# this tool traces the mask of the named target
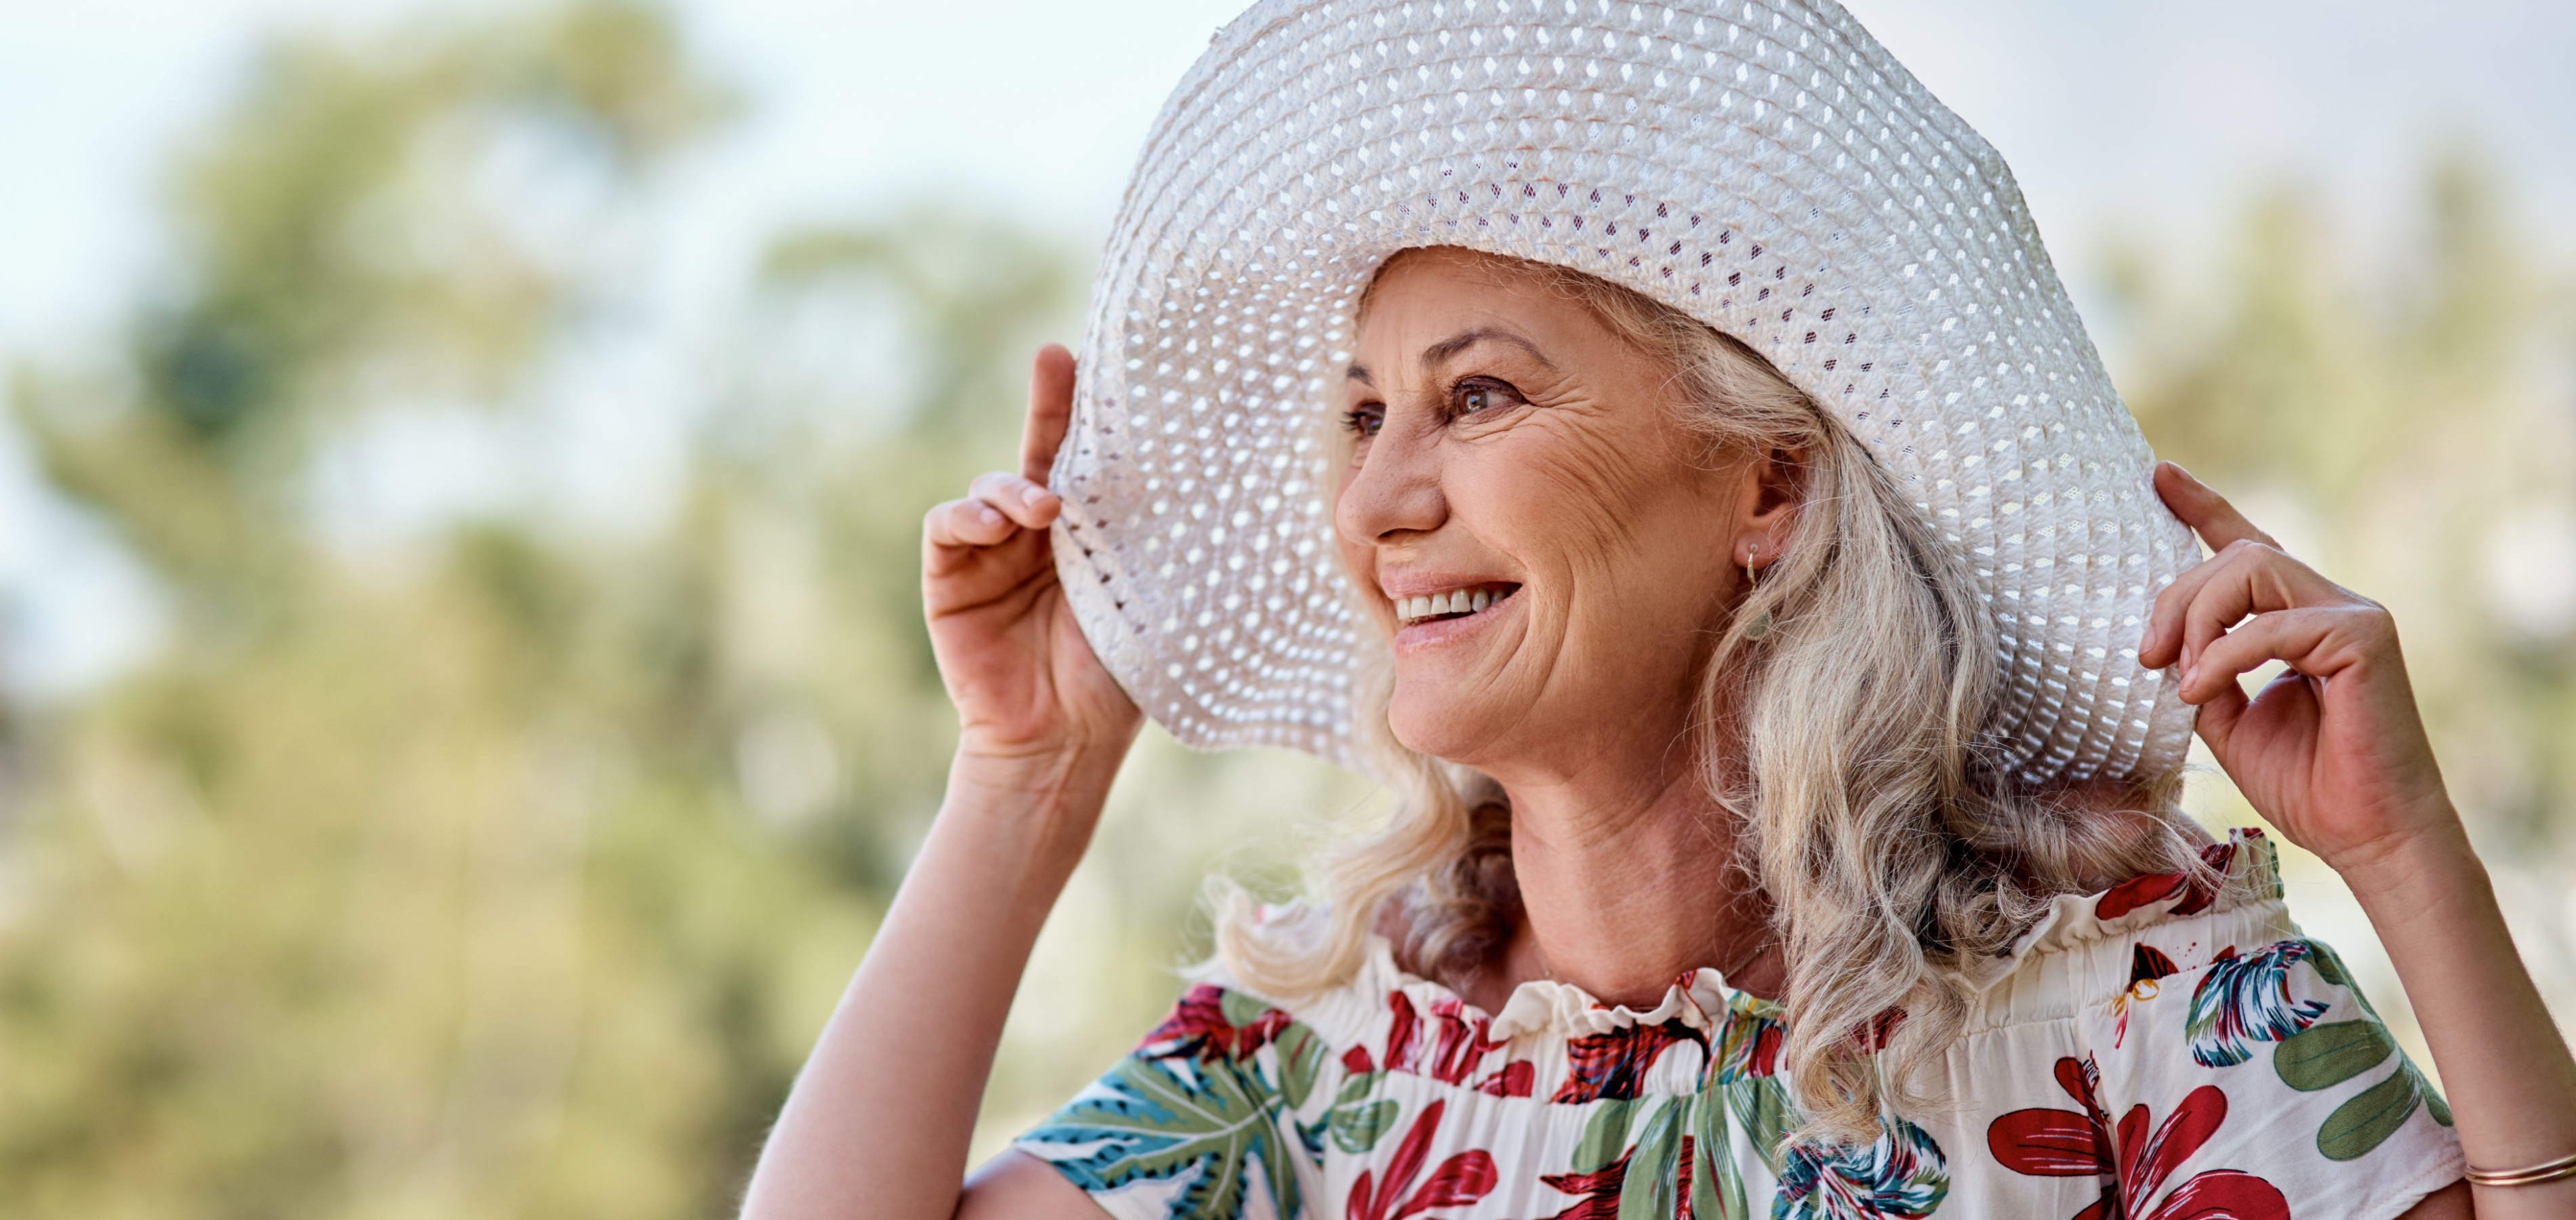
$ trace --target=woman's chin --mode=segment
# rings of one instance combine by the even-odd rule
[[[1469,765],[1493,752],[1507,729],[1489,696],[1466,693],[1465,684],[1431,683],[1408,684],[1400,678],[1388,706],[1388,725],[1396,740],[1410,750],[1446,761]]]

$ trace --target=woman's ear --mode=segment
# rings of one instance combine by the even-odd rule
[[[1771,447],[1752,463],[1750,486],[1745,490],[1750,507],[1739,533],[1739,561],[1750,567],[1766,566],[1781,554],[1794,528],[1797,510],[1804,501],[1806,471],[1803,451]]]

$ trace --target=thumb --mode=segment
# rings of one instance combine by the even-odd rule
[[[2225,766],[2229,754],[2233,736],[2250,704],[2250,700],[2236,682],[2228,681],[2219,692],[2201,704],[2196,721],[2195,731],[2211,749],[2213,755]]]

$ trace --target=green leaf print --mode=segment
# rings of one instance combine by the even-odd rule
[[[2411,1072],[2400,1071],[2345,1102],[2329,1115],[2317,1136],[2318,1150],[2331,1160],[2350,1161],[2369,1153],[2397,1131],[2412,1114],[2422,1097]]]
[[[2410,1060],[2405,1062],[2404,1070],[2415,1083],[2431,1117],[2441,1126],[2448,1127],[2454,1125],[2450,1108],[2438,1089],[2426,1079]]]
[[[1729,1131],[1727,1100],[1705,1090],[1694,1099],[1692,1122],[1695,1161],[1691,1182],[1691,1215],[1697,1220],[1744,1220],[1750,1216],[1744,1184],[1732,1153],[1734,1143]]]
[[[1361,1103],[1372,1095],[1385,1074],[1382,1070],[1350,1074],[1346,1078],[1338,1091],[1334,1102],[1336,1108]]]
[[[2330,985],[2349,987],[2349,972],[2332,949],[2322,942],[2308,942],[2313,946],[2314,954],[2309,960],[2312,968]],[[2365,1000],[2363,1006],[2367,1012],[2369,1007]]]
[[[1773,1003],[1740,994],[1730,1002],[1726,1023],[1711,1060],[1710,1083],[1725,1094],[1725,1105],[1753,1144],[1760,1159],[1775,1175],[1780,1171],[1780,1148],[1793,1125],[1785,1088],[1775,1075],[1787,1032]]]
[[[1302,1109],[1313,1092],[1326,1057],[1326,1049],[1322,1039],[1301,1023],[1290,1022],[1274,1041],[1280,1067],[1281,1091],[1289,1109]]]
[[[1587,1121],[1572,1158],[1570,1170],[1578,1175],[1598,1172],[1620,1159],[1628,1147],[1627,1135],[1634,1113],[1643,1103],[1630,1099],[1600,1101]]]
[[[2397,1049],[2394,1041],[2376,1020],[2360,1019],[2315,1026],[2278,1044],[2273,1057],[2276,1073],[2288,1086],[2301,1091],[2316,1091],[2342,1083],[2382,1063]]]
[[[1188,1178],[1189,1184],[1172,1203],[1173,1216],[1231,1217],[1242,1213],[1249,1176],[1261,1173],[1279,1214],[1296,1215],[1302,1200],[1274,1116],[1279,1100],[1253,1065],[1226,1060],[1163,1059],[1133,1056],[1112,1068],[1092,1091],[1062,1109],[1024,1139],[1028,1144],[1089,1148],[1087,1155],[1050,1159],[1060,1171],[1089,1193],[1113,1190],[1140,1181]]]
[[[1347,1076],[1326,1115],[1325,1123],[1333,1142],[1348,1154],[1359,1155],[1372,1151],[1397,1116],[1399,1106],[1394,1100],[1371,1100],[1386,1074],[1381,1070]]]
[[[1256,1024],[1273,1011],[1267,1002],[1245,993],[1228,988],[1221,991],[1219,1003],[1220,1011],[1226,1020],[1236,1026],[1248,1026]]]
[[[2318,1151],[2332,1160],[2349,1161],[2370,1153],[2402,1127],[2420,1101],[2439,1125],[2451,1126],[2450,1108],[2416,1066],[2399,1051],[2394,1039],[2374,1015],[2316,1026],[2277,1045],[2273,1058],[2276,1073],[2288,1086],[2301,1091],[2318,1091],[2347,1082],[2395,1057],[2399,1070],[2341,1104],[2328,1117],[2317,1134]],[[2312,960],[2321,963],[2319,972],[2340,985],[2346,975],[2328,952]]]
[[[1764,1165],[1776,1175],[1779,1171],[1781,1150],[1794,1123],[1785,1088],[1777,1078],[1765,1076],[1738,1080],[1724,1085],[1727,1106]]]
[[[1678,1098],[1658,1106],[1646,1122],[1630,1154],[1617,1211],[1617,1220],[1667,1220],[1676,1215],[1676,1189],[1688,1102]]]
[[[1345,1152],[1354,1155],[1365,1154],[1373,1149],[1397,1116],[1398,1104],[1392,1100],[1380,1100],[1372,1102],[1336,1105],[1330,1113],[1329,1132],[1332,1141]]]
[[[1931,1134],[1907,1120],[1883,1116],[1881,1137],[1871,1146],[1805,1145],[1787,1151],[1771,1213],[1772,1220],[1920,1220],[1937,1212],[1951,1186],[1945,1154]]]

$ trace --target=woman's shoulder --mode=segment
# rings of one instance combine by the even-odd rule
[[[2201,851],[2201,869],[2135,877],[2094,893],[2059,895],[2004,955],[1963,964],[1957,971],[1980,999],[1971,1029],[2061,1019],[2113,999],[2137,984],[2201,968],[2229,954],[2301,935],[2285,904],[2276,848],[2260,830],[2240,827]]]
[[[2135,1199],[2185,1184],[2246,1214],[2391,1215],[2460,1176],[2463,1164],[2445,1100],[2404,1052],[2334,949],[2303,932],[2288,915],[2273,844],[2256,831],[2239,831],[2208,850],[2209,873],[2140,877],[2095,894],[2062,898],[1987,981],[1969,1031],[1953,1051],[1953,1068],[1995,1167],[2011,1176],[2063,1172],[2066,1137],[2080,1136],[2097,1148],[2142,1150],[2098,1166]]]

